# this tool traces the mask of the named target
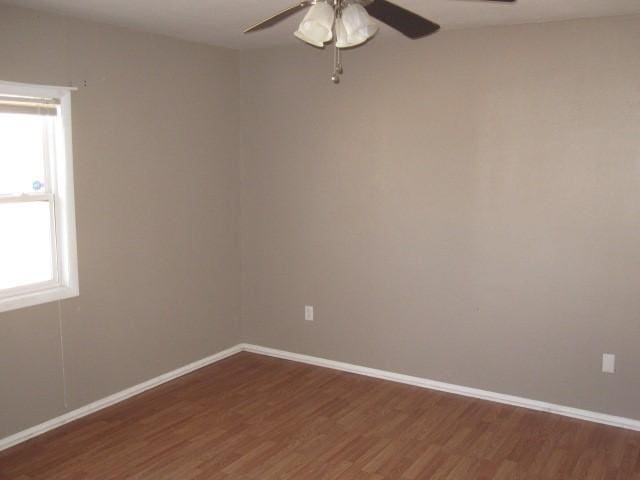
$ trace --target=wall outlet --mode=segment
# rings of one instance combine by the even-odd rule
[[[314,321],[314,307],[312,306],[305,306],[305,320],[308,321]]]
[[[602,371],[605,373],[615,373],[615,355],[613,354],[605,354],[607,353],[603,354],[602,363]]]

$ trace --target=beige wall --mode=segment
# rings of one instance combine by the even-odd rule
[[[640,99],[640,18],[618,18],[448,32],[420,41],[391,44],[376,40],[369,46],[346,54],[344,82],[337,88],[329,82],[331,56],[304,46],[242,53],[240,70],[243,83],[243,337],[245,341],[454,383],[640,419]],[[617,374],[600,374],[601,354],[617,353]],[[316,322],[303,322],[303,305],[316,305]]]
[[[81,86],[73,97],[73,128],[81,295],[76,299],[0,314],[0,438],[238,343],[239,339],[239,170],[237,166],[237,57],[235,52],[0,6],[0,80]],[[61,359],[60,324],[64,348],[65,385]],[[67,407],[63,404],[66,385]]]

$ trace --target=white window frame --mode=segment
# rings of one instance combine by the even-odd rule
[[[52,205],[52,226],[55,230],[53,242],[54,279],[50,281],[18,287],[11,289],[0,290],[0,312],[8,311],[78,296],[79,292],[75,212],[73,173],[73,159],[71,123],[71,93],[75,88],[35,85],[0,81],[0,94],[55,99],[59,99],[59,114],[56,118],[56,129],[61,129],[60,133],[55,135],[55,155],[50,155],[49,165],[51,181],[50,190],[43,194],[22,195],[23,201],[49,200]],[[17,202],[22,197],[12,196],[0,197],[0,202]]]

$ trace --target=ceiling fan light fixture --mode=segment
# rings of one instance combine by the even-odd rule
[[[372,21],[365,8],[360,3],[351,3],[345,7],[342,11],[341,17],[336,20],[336,34],[337,40],[335,45],[339,48],[348,48],[357,46],[365,42],[375,35],[378,31],[378,25]]]
[[[333,42],[334,62],[333,83],[339,83],[342,72],[341,50],[364,44],[378,32],[378,25],[371,20],[373,18],[396,30],[411,39],[419,39],[433,34],[440,30],[440,25],[398,5],[389,0],[297,0],[297,3],[246,29],[244,33],[254,32],[271,26],[302,10],[309,8],[308,12],[294,33],[296,37],[311,45],[322,48],[328,43]],[[493,3],[513,4],[517,0],[484,0]]]
[[[296,37],[305,42],[317,47],[324,47],[324,44],[333,39],[333,29],[335,14],[333,7],[325,2],[319,2],[311,6],[298,28],[294,33]]]

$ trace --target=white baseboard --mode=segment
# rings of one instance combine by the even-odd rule
[[[249,344],[241,344],[240,348],[244,351],[285,359],[308,364],[362,375],[434,390],[530,409],[597,423],[631,430],[640,431],[640,420],[633,419],[579,409],[525,398],[467,387],[376,369],[351,364],[337,361]]]
[[[0,439],[0,451],[6,449],[49,431],[115,404],[155,387],[235,354],[241,352],[241,346],[237,345],[230,348],[144,382],[99,400],[42,423],[4,438]]]
[[[81,418],[132,397],[152,388],[243,351],[269,356],[366,376],[460,395],[540,411],[631,430],[640,431],[640,420],[610,415],[509,395],[451,384],[337,361],[249,344],[242,343],[220,352],[134,386],[35,426],[4,438],[0,440],[0,451],[6,449],[68,423]]]

